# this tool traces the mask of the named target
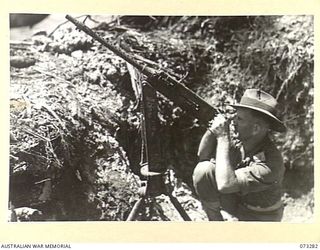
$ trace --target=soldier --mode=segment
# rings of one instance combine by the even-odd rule
[[[277,100],[267,93],[256,89],[247,89],[244,94],[239,104],[233,105],[237,112],[234,121],[235,128],[242,146],[238,147],[233,144],[230,138],[230,120],[221,115],[216,116],[202,138],[198,151],[199,161],[193,173],[194,186],[209,220],[274,221],[281,221],[283,210],[281,199],[281,185],[285,170],[281,154],[268,136],[270,130],[285,132],[287,127],[276,117]]]

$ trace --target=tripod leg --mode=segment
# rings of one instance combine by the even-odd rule
[[[181,216],[185,221],[191,221],[191,219],[185,211],[184,209],[179,202],[176,197],[174,197],[171,193],[167,193],[168,197],[169,195],[170,200]]]
[[[126,221],[134,221],[136,218],[138,214],[143,206],[144,201],[144,197],[141,198],[136,202],[129,215]]]

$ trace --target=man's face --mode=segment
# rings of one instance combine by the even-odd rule
[[[245,141],[248,138],[252,137],[253,133],[253,130],[254,118],[252,114],[249,109],[243,108],[237,108],[237,114],[235,117],[235,122],[236,130],[237,130],[239,134],[239,138],[241,141]]]

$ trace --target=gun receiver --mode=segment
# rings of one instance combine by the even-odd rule
[[[215,108],[205,101],[194,92],[189,89],[182,84],[173,77],[166,73],[162,71],[156,70],[145,65],[140,64],[130,56],[129,56],[127,52],[120,48],[118,48],[107,41],[97,34],[91,29],[85,25],[69,15],[66,15],[66,19],[70,21],[79,29],[83,31],[106,47],[118,56],[133,66],[147,77],[147,82],[157,91],[170,100],[176,105],[186,111],[191,115],[196,118],[202,123],[207,124],[219,111]]]

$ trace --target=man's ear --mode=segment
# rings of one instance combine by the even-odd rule
[[[256,135],[260,133],[262,128],[261,129],[261,125],[258,123],[254,123],[253,126],[253,130],[252,131],[253,135]]]

